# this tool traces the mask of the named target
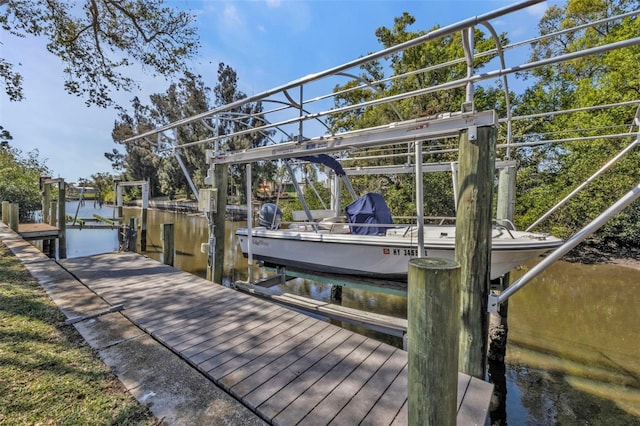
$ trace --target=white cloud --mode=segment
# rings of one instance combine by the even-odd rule
[[[241,26],[243,23],[241,18],[235,5],[233,4],[227,4],[224,9],[223,14],[223,21],[224,25],[228,27],[232,27]]]
[[[545,12],[549,7],[549,5],[547,1],[546,1],[531,6],[525,9],[528,14],[539,19],[543,16]]]
[[[266,0],[266,3],[268,7],[272,8],[276,8],[280,7],[282,3],[281,0]]]

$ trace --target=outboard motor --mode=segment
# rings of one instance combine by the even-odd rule
[[[273,230],[279,228],[282,220],[282,212],[275,204],[271,203],[265,203],[261,208],[258,219],[258,223],[268,229]]]

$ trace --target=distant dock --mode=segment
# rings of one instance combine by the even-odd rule
[[[48,257],[53,258],[55,257],[56,247],[55,241],[60,237],[60,229],[54,226],[44,223],[26,223],[18,225],[18,235],[26,241],[42,240],[42,250]]]
[[[18,233],[25,241],[36,240],[40,240],[53,239],[58,238],[60,230],[56,227],[45,223],[24,223],[19,225],[18,229]]]

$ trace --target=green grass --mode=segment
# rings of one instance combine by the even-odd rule
[[[142,406],[134,399],[72,326],[64,325],[64,316],[17,259],[0,242],[0,425],[154,425],[159,424],[146,407]]]

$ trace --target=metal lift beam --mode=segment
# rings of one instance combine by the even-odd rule
[[[325,153],[357,148],[414,142],[420,140],[435,139],[456,136],[462,130],[473,127],[484,126],[492,126],[498,123],[496,113],[491,110],[474,113],[457,113],[442,117],[432,118],[426,117],[404,121],[357,131],[347,132],[331,136],[323,136],[301,141],[288,142],[229,153],[218,153],[218,157],[212,150],[207,150],[207,158],[211,164],[238,164],[316,154]]]
[[[415,173],[415,164],[403,164],[401,165],[397,165],[362,167],[345,167],[344,169],[348,177],[349,176],[370,175],[389,174],[408,174]],[[452,164],[456,169],[458,163],[423,163],[422,168],[424,172],[452,172]],[[498,169],[513,167],[517,167],[517,162],[514,160],[506,160],[502,161],[496,161],[495,168]]]

